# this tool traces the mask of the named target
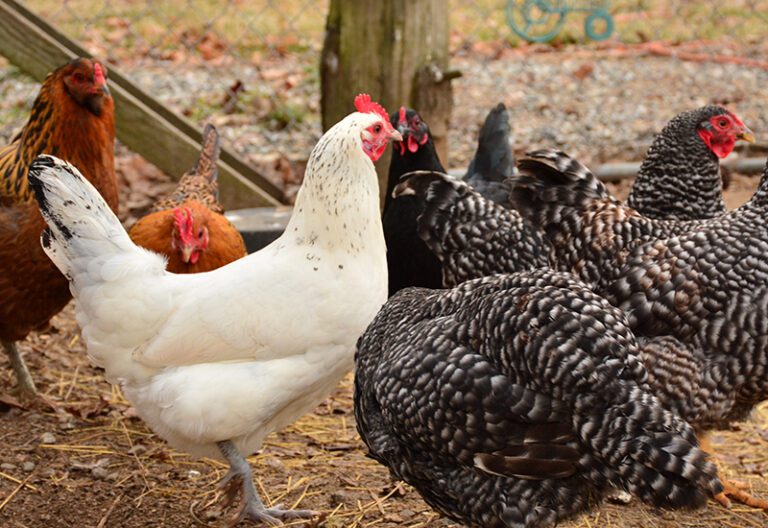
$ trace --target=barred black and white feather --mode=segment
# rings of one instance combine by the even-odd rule
[[[464,281],[497,273],[506,273],[529,270],[547,265],[549,248],[542,234],[516,212],[485,198],[465,182],[435,171],[417,171],[405,175],[394,191],[395,196],[414,195],[422,205],[423,211],[418,218],[417,233],[441,262],[444,286],[452,287]]]
[[[453,290],[406,289],[389,300],[358,342],[355,401],[358,429],[373,458],[390,468],[392,475],[413,485],[430,505],[448,517],[475,527],[546,527],[595,505],[612,486],[624,489],[650,504],[666,507],[698,507],[721,489],[714,467],[698,447],[693,428],[664,408],[647,390],[647,373],[639,357],[639,348],[623,314],[570,275],[543,269],[528,273],[495,276],[463,283]]]
[[[660,397],[673,401],[669,406],[699,428],[719,427],[744,418],[756,404],[768,398],[768,166],[754,197],[741,208],[714,219],[684,222],[649,220],[601,191],[595,177],[561,152],[536,152],[520,163],[521,175],[515,180],[512,196],[524,216],[543,229],[552,242],[554,261],[558,269],[572,272],[591,284],[597,292],[628,314],[629,325],[637,335],[652,340],[643,359],[659,382],[654,384]]]

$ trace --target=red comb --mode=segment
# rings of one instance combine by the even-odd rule
[[[194,226],[191,210],[187,207],[178,207],[173,210],[174,219],[174,223],[178,231],[181,240],[185,242],[193,238],[192,230]]]
[[[106,83],[101,66],[97,63],[95,61],[94,66],[94,83],[97,85],[105,84]]]
[[[355,97],[354,104],[357,111],[364,113],[375,113],[379,115],[388,123],[388,115],[385,109],[379,104],[371,100],[370,94],[360,94]]]
[[[406,118],[406,108],[402,105],[399,110],[398,119],[398,124],[405,124],[407,123]]]

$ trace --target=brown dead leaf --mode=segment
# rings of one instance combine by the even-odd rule
[[[0,393],[0,403],[10,407],[15,407],[21,409],[27,408],[17,399],[9,394],[4,394]]]
[[[226,54],[229,48],[228,43],[215,33],[207,32],[202,38],[197,48],[204,60],[209,61],[219,58]]]
[[[572,72],[573,77],[579,80],[583,80],[590,76],[593,71],[595,67],[593,63],[585,63]]]
[[[100,395],[98,400],[86,400],[82,402],[73,402],[60,406],[69,414],[78,416],[82,419],[89,419],[101,415],[108,414],[110,404],[102,397]]]

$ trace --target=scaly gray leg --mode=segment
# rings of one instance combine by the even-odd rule
[[[14,341],[2,341],[2,344],[9,358],[11,366],[15,374],[19,390],[19,395],[22,400],[29,400],[34,399],[37,395],[37,390],[33,379]]]
[[[266,508],[256,491],[253,481],[252,470],[246,459],[240,454],[231,441],[216,442],[219,449],[230,465],[230,469],[219,485],[225,490],[225,506],[231,503],[237,493],[237,487],[241,486],[242,496],[241,504],[231,524],[232,527],[245,519],[263,522],[273,526],[281,525],[283,520],[294,519],[307,519],[319,514],[311,510],[284,510],[281,505],[276,505],[271,508]]]

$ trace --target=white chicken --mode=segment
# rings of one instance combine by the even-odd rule
[[[108,379],[119,384],[143,420],[174,447],[198,456],[224,457],[231,468],[222,482],[229,503],[242,491],[241,504],[233,523],[246,518],[275,524],[282,520],[312,516],[315,512],[264,506],[255,489],[249,464],[244,457],[259,449],[265,435],[288,424],[317,405],[352,367],[355,343],[387,298],[386,249],[380,220],[378,183],[373,161],[381,155],[390,139],[402,140],[392,127],[384,109],[365,94],[355,98],[356,111],[331,128],[313,149],[292,216],[283,235],[263,250],[209,273],[178,275],[166,272],[164,258],[135,245],[94,187],[71,165],[51,156],[38,156],[28,174],[49,229],[41,236],[45,252],[67,277],[76,300],[77,318],[92,361],[105,369]]]

